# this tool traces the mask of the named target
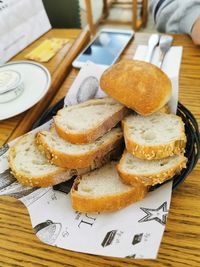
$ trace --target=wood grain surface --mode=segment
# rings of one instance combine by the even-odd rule
[[[200,164],[198,163],[195,169],[179,187],[177,190],[173,192],[171,206],[163,239],[159,251],[157,260],[145,260],[123,259],[91,255],[65,250],[44,244],[39,241],[35,235],[32,229],[28,213],[25,207],[17,200],[7,197],[0,197],[0,266],[22,266],[61,267],[65,266],[90,267],[95,267],[99,266],[103,267],[152,266],[170,266],[174,267],[189,266],[197,267],[200,266],[200,187],[199,177]],[[180,73],[180,101],[195,115],[200,125],[200,48],[194,46],[189,37],[186,36],[176,35],[174,45],[184,45],[183,58]],[[123,53],[122,58],[132,58],[137,44],[146,44],[150,34],[141,34],[137,33],[133,41]],[[77,74],[78,70],[72,69],[58,92],[51,102],[52,105],[65,95]],[[10,127],[8,122],[7,127]]]

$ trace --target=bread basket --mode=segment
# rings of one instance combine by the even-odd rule
[[[198,124],[193,114],[183,105],[179,102],[178,103],[177,115],[180,116],[185,124],[185,130],[187,138],[187,142],[185,155],[188,159],[187,166],[186,168],[182,170],[180,174],[173,177],[173,190],[177,188],[186,178],[194,168],[197,163],[197,162],[200,157],[200,135],[199,131]],[[40,118],[33,126],[32,129],[38,127],[46,122],[52,118],[57,112],[60,109],[64,106],[64,98],[63,98],[52,107],[45,112]],[[151,191],[161,186],[162,185],[157,185],[152,187],[151,186]]]

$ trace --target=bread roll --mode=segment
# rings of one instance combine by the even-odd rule
[[[132,109],[138,113],[145,116],[153,113],[157,111],[163,107],[168,101],[171,95],[171,81],[164,72],[155,66],[149,63],[141,61],[135,60],[123,60],[107,69],[103,74],[100,80],[100,85],[103,90],[109,95],[126,106]]]

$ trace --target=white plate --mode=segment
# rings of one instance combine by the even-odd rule
[[[17,98],[7,103],[0,103],[0,120],[8,119],[9,118],[21,113],[25,111],[37,103],[47,92],[49,88],[51,81],[51,77],[49,71],[42,65],[32,61],[16,61],[14,62],[8,63],[4,65],[0,66],[0,70],[13,70],[18,72],[21,74],[24,85],[24,90],[22,94]]]

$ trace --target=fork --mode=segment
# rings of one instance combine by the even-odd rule
[[[173,41],[173,37],[169,35],[162,35],[161,37],[160,35],[159,46],[160,50],[160,54],[158,62],[156,65],[161,69],[162,69],[162,67],[164,60],[165,57],[170,48]]]

